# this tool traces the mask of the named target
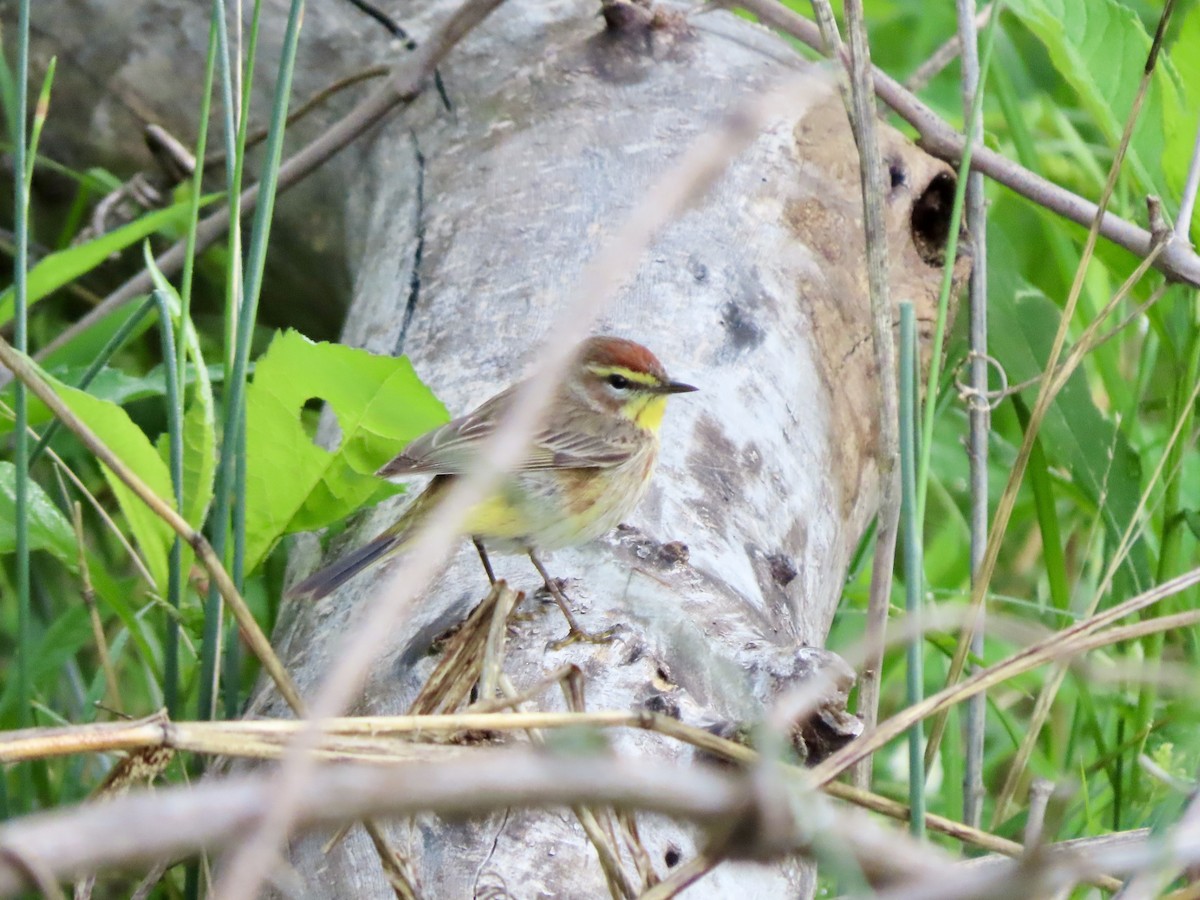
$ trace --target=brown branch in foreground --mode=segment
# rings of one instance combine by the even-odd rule
[[[382,814],[409,815],[425,811],[453,817],[516,807],[579,804],[646,809],[718,829],[723,823],[744,821],[758,802],[742,780],[708,770],[682,771],[675,767],[639,761],[636,765],[611,759],[564,759],[523,751],[492,753],[487,763],[474,755],[466,759],[401,766],[330,766],[316,772],[297,803],[297,824],[307,827]],[[171,788],[29,817],[0,827],[0,895],[10,895],[26,887],[26,873],[11,862],[14,857],[70,880],[102,867],[150,865],[163,858],[177,858],[202,850],[212,850],[241,841],[269,807],[274,780],[259,775],[207,782],[192,788]]]
[[[1096,220],[1098,205],[1055,184],[984,146],[973,148],[971,167],[1033,202],[1071,221],[1086,227]],[[876,68],[874,74],[876,95],[918,132],[920,146],[934,156],[952,163],[958,163],[965,148],[965,137],[945,121],[898,82]],[[764,23],[793,37],[819,52],[824,52],[821,37],[815,24],[774,0],[725,0],[753,14]],[[1106,211],[1099,226],[1099,235],[1139,257],[1147,256],[1154,244],[1153,233]],[[1200,257],[1184,241],[1174,241],[1157,260],[1155,267],[1171,279],[1200,287]]]
[[[488,749],[450,748],[455,735],[468,732],[506,733],[530,729],[599,728],[641,728],[687,744],[708,755],[740,765],[755,766],[761,759],[759,751],[658,713],[614,710],[585,713],[531,712],[503,714],[472,712],[444,715],[351,717],[324,721],[319,754],[328,761],[359,761],[396,762],[425,758],[432,749],[444,759],[448,753],[473,754],[476,760],[485,760]],[[254,720],[174,722],[159,714],[134,722],[101,723],[10,732],[0,747],[0,764],[79,753],[166,747],[178,751],[257,759],[279,760],[287,740],[304,725],[294,720]],[[926,813],[926,828],[994,854],[1015,857],[1024,853],[1023,845],[942,816]],[[838,782],[828,782],[822,788],[827,795],[904,823],[911,819],[908,807],[901,802]],[[808,769],[779,763],[784,776],[802,786],[809,783]],[[1110,889],[1115,884],[1098,874],[1091,883]],[[1174,617],[1163,623],[1175,628],[1183,625]],[[1115,629],[1102,633],[1114,639],[1122,633]],[[423,738],[433,743],[397,742],[406,736],[411,742]],[[667,882],[679,886],[676,871]],[[1152,625],[1159,620],[1140,622],[1139,627]]]
[[[916,843],[902,832],[882,828],[861,814],[829,806],[814,808],[817,798],[790,791],[782,780],[761,777],[762,771],[735,776],[705,767],[686,768],[641,760],[559,757],[522,750],[480,752],[463,759],[404,765],[350,765],[321,768],[309,784],[298,809],[299,824],[308,827],[382,814],[402,816],[425,812],[446,816],[484,815],[501,809],[585,805],[644,810],[693,822],[709,832],[711,843],[703,858],[714,852],[736,858],[771,859],[810,851],[805,822],[819,817],[822,841],[845,851],[873,885],[930,884],[959,871],[942,852]],[[272,781],[261,774],[130,795],[106,802],[35,815],[0,826],[0,895],[9,896],[25,888],[32,871],[40,872],[39,881],[76,878],[107,866],[145,866],[238,842],[264,813]],[[1120,854],[1101,843],[1094,848],[1076,843],[1043,849],[1031,858],[988,866],[980,883],[998,888],[1016,874],[1060,884],[1077,880],[1097,880],[1098,872],[1121,872],[1161,857],[1162,849],[1141,834],[1122,837]],[[1183,861],[1200,856],[1200,842],[1179,834],[1173,854]]]
[[[906,90],[915,94],[920,92],[962,52],[963,43],[961,30],[963,21],[960,19],[960,31],[946,41],[927,59],[910,74],[903,84]],[[991,3],[972,17],[972,31],[978,31],[986,25],[995,7],[995,3]]]
[[[57,394],[33,364],[0,337],[0,361],[83,443],[85,447],[115,475],[153,512],[193,548],[197,556],[216,584],[223,599],[241,628],[249,645],[291,708],[300,715],[303,705],[298,690],[206,538],[189,524],[169,503],[155,493],[108,447],[103,443]]]
[[[808,851],[810,837],[803,823],[814,815],[821,798],[790,791],[780,778],[761,778],[762,773],[732,775],[706,767],[682,767],[643,760],[561,757],[521,750],[472,754],[470,758],[405,765],[352,765],[325,767],[315,772],[297,806],[297,824],[305,828],[374,815],[404,816],[427,812],[452,818],[514,808],[597,806],[646,811],[693,822],[708,832],[713,845],[732,858],[767,860]],[[273,781],[261,774],[131,795],[100,803],[36,815],[0,826],[0,895],[9,896],[25,887],[33,868],[57,879],[73,879],[107,866],[141,866],[238,843],[265,813]],[[873,882],[890,883],[933,877],[951,861],[945,854],[878,825],[854,810],[821,808],[822,836],[838,845]]]

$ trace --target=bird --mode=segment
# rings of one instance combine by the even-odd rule
[[[527,554],[569,623],[569,633],[561,642],[607,639],[587,632],[578,623],[565,596],[539,559],[539,553],[589,543],[612,529],[639,504],[653,476],[659,449],[659,432],[669,395],[697,391],[697,387],[670,379],[658,358],[643,345],[618,336],[593,336],[577,347],[573,367],[556,391],[543,424],[519,461],[496,489],[468,512],[464,529],[477,548],[489,581],[496,581],[487,552]],[[489,438],[523,386],[522,381],[500,392],[469,413],[417,437],[375,474],[392,481],[412,476],[433,475],[431,482],[390,527],[361,547],[302,580],[288,592],[291,597],[323,598],[359,573],[402,551],[408,540],[454,480],[468,471],[481,444]]]

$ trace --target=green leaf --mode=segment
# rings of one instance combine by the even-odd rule
[[[120,406],[143,398],[163,394],[161,375],[156,379],[149,375],[142,377],[131,376],[120,370],[106,367],[99,371],[87,390],[90,395]],[[86,367],[67,367],[47,372],[58,384],[75,385],[81,381]],[[31,427],[41,426],[53,418],[48,408],[38,403],[37,408],[31,408],[28,420]],[[0,419],[0,436],[9,433],[15,425],[11,418]],[[3,401],[10,408],[13,404],[12,398],[16,387],[11,384],[4,390]]]
[[[120,406],[65,385],[43,373],[44,377],[64,402],[112,452],[116,454],[145,484],[169,505],[173,506],[169,472],[149,439]],[[158,590],[165,589],[168,550],[175,534],[170,527],[155,514],[105,466],[101,466],[104,476],[119,504]],[[44,418],[48,413],[43,404],[30,398],[30,413]]]
[[[212,499],[216,466],[214,415],[210,395],[208,404],[201,401],[193,402],[186,412],[183,423],[184,453],[184,504],[183,517],[194,527],[199,528],[203,522]],[[169,434],[163,433],[157,441],[157,448],[164,465],[169,467]]]
[[[1141,492],[1141,462],[1122,433],[1094,404],[1082,372],[1076,370],[1049,408],[1039,435],[1049,465],[1069,472],[1073,483],[1099,511],[1111,544],[1114,548],[1134,516]],[[1041,375],[1060,321],[1061,311],[1041,293],[1028,288],[1013,295],[997,294],[989,310],[989,349],[1005,369],[1010,384],[1020,383]],[[1139,589],[1146,589],[1152,582],[1144,543],[1139,540],[1133,545],[1125,567]],[[1032,407],[1037,395],[1038,383],[1020,392],[1023,399]]]
[[[29,273],[27,303],[31,305],[100,265],[110,256],[154,233],[180,227],[190,215],[190,202],[186,201],[145,215],[131,223],[86,243],[50,254],[42,259]],[[7,323],[13,317],[13,287],[0,294],[0,325]],[[202,199],[202,205],[210,202],[220,195],[212,195]]]
[[[361,350],[328,343],[315,343],[291,330],[278,336],[257,363],[254,379],[247,392],[247,529],[246,572],[254,569],[283,534],[323,527],[396,491],[393,485],[374,477],[373,472],[412,439],[447,419],[445,409],[417,377],[407,359],[377,356]],[[337,416],[342,438],[333,453],[316,446],[302,425],[300,414],[305,403],[314,397],[328,402]]]
[[[1112,0],[1008,0],[1007,5],[1045,46],[1057,71],[1076,93],[1080,101],[1110,144],[1115,146],[1123,130],[1147,60],[1151,40],[1136,13]],[[1151,82],[1128,152],[1128,161],[1145,191],[1162,195],[1167,186],[1163,178],[1164,151],[1170,131],[1185,131],[1189,148],[1194,120],[1184,117],[1179,77],[1165,57],[1161,57]]]
[[[74,571],[78,568],[77,546],[71,524],[59,509],[52,503],[38,484],[30,481],[28,497],[30,549],[48,551]],[[11,463],[0,461],[0,553],[10,553],[15,551],[16,542],[15,521],[15,468]]]

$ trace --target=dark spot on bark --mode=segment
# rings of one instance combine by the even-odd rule
[[[744,724],[728,720],[725,720],[706,726],[705,730],[715,736],[746,746],[751,746],[750,729]],[[697,750],[695,756],[697,761],[721,768],[737,768],[739,764],[725,756],[703,750]]]
[[[794,562],[791,558],[782,553],[774,553],[767,558],[771,575],[775,582],[782,587],[786,586],[797,577],[798,572]]]
[[[681,858],[681,852],[677,846],[669,845],[664,854],[664,863],[668,868],[672,868],[680,862]]]
[[[680,11],[657,5],[647,0],[602,0],[601,11],[605,25],[604,30],[588,42],[588,55],[592,68],[598,76],[617,83],[636,83],[651,75],[655,62],[684,60],[689,54],[693,31],[686,15]]]
[[[702,283],[708,280],[709,275],[709,271],[706,265],[694,257],[691,257],[688,262],[688,269],[694,279],[698,283]]]
[[[890,189],[890,195],[894,196],[900,188],[905,187],[908,183],[908,175],[907,168],[903,160],[898,157],[892,156],[886,160],[888,171]]]
[[[743,490],[743,473],[738,464],[739,452],[737,447],[726,435],[720,423],[710,415],[703,415],[698,422],[692,440],[692,448],[688,460],[689,466],[703,490],[703,495],[694,501],[693,506],[702,517],[706,511],[712,518],[711,525],[720,526],[720,514],[710,506],[714,500],[729,501]]]
[[[789,599],[786,587],[796,576],[797,572],[794,562],[787,555],[777,552],[769,553],[752,543],[747,542],[744,548],[753,568],[763,598],[775,612],[785,615],[789,608]]]
[[[680,709],[678,703],[671,699],[664,692],[654,691],[643,701],[642,706],[646,711],[662,714],[674,719],[680,719]]]
[[[748,314],[743,306],[732,300],[726,304],[722,310],[721,322],[727,334],[729,341],[738,352],[742,352],[760,345],[764,339],[763,331]]]
[[[632,643],[626,655],[622,661],[621,665],[631,665],[644,657],[645,653],[645,646],[640,640]]]
[[[946,171],[936,175],[914,202],[911,217],[911,232],[913,241],[919,256],[929,266],[939,268],[944,267],[946,243],[948,236],[956,183],[954,175]]]
[[[689,560],[689,549],[687,545],[679,541],[672,541],[661,546],[659,553],[659,558],[665,565],[670,566],[687,563]]]
[[[659,679],[668,684],[673,684],[668,670],[665,664],[659,663],[656,669],[656,675]]]
[[[636,36],[645,40],[650,33],[658,32],[673,39],[692,35],[691,28],[684,13],[658,5],[649,0],[602,0],[601,11],[608,32],[628,36]]]

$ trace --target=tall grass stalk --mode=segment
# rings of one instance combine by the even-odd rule
[[[924,411],[920,441],[920,455],[916,477],[917,494],[916,509],[918,521],[923,524],[929,476],[929,470],[944,341],[960,231],[974,146],[981,137],[979,125],[982,121],[983,85],[987,82],[997,27],[1003,11],[1003,0],[994,0],[994,7],[986,27],[980,60],[979,83],[967,121],[967,137],[958,169],[945,254],[945,261],[926,389]]]
[[[232,518],[227,527],[232,529],[233,549],[230,567],[235,586],[240,592],[244,587],[244,573],[246,514],[245,502],[246,492],[246,431],[244,407],[232,423],[237,431],[233,460],[234,467],[231,503]],[[257,50],[262,7],[261,0],[256,0],[248,40],[245,65],[239,83],[240,101],[236,173],[235,178],[236,188],[240,195],[249,125],[253,73]],[[240,671],[241,647],[235,626],[231,624],[224,645],[224,704],[226,717],[236,717],[240,708]],[[233,368],[227,372],[230,381],[238,377],[236,361],[240,353],[239,343],[243,338],[239,327],[233,345],[235,349]],[[236,312],[239,323],[245,302],[244,285],[239,285],[239,304],[228,308],[229,314]],[[287,118],[285,105],[281,127],[286,128]],[[249,345],[245,354],[248,361]],[[290,88],[284,98],[290,97]]]
[[[30,600],[29,486],[28,399],[24,385],[17,383],[14,395],[15,428],[14,441],[15,491],[15,523],[17,630],[16,640],[17,720],[19,728],[32,725],[31,705],[32,628]],[[15,114],[12,118],[12,134],[14,177],[14,347],[23,354],[28,352],[27,311],[27,288],[29,237],[29,191],[26,122],[28,115],[29,21],[30,0],[19,0],[17,40],[18,48],[15,87]],[[29,808],[32,802],[30,782],[17,776],[17,798],[23,808]]]
[[[198,227],[200,218],[200,200],[202,195],[212,97],[220,39],[215,9],[220,5],[214,2],[214,15],[210,22],[209,40],[206,55],[204,85],[202,90],[191,192],[185,255],[181,275],[179,295],[180,301],[179,324],[180,338],[176,343],[175,370],[177,381],[177,400],[184,403],[187,372],[187,341],[183,338],[191,320],[191,307]],[[169,714],[175,718],[179,712],[178,661],[179,627],[177,621],[168,621],[164,650],[164,695]],[[218,597],[215,615],[220,616],[220,602]],[[236,202],[237,194],[230,194],[230,203]],[[213,611],[206,607],[206,617]]]
[[[169,447],[168,452],[169,470],[176,510],[184,514],[184,459],[182,398],[176,364],[176,342],[173,332],[171,311],[167,296],[157,288],[152,295],[158,309],[160,339],[163,359]],[[183,541],[177,533],[172,543],[168,563],[167,601],[174,614],[167,615],[164,641],[164,703],[170,714],[179,708],[179,619],[177,614],[180,609],[183,589]],[[150,264],[154,263],[148,242],[144,248]]]
[[[921,603],[924,584],[922,553],[922,529],[918,510],[916,462],[918,455],[916,418],[918,381],[916,373],[918,353],[916,341],[914,308],[910,302],[900,302],[899,405],[901,491],[901,516],[905,570],[906,615],[912,635],[907,652],[906,700],[910,708],[923,698],[923,637],[921,631]],[[925,767],[922,724],[917,721],[908,732],[910,829],[915,836],[923,838],[925,831]]]

